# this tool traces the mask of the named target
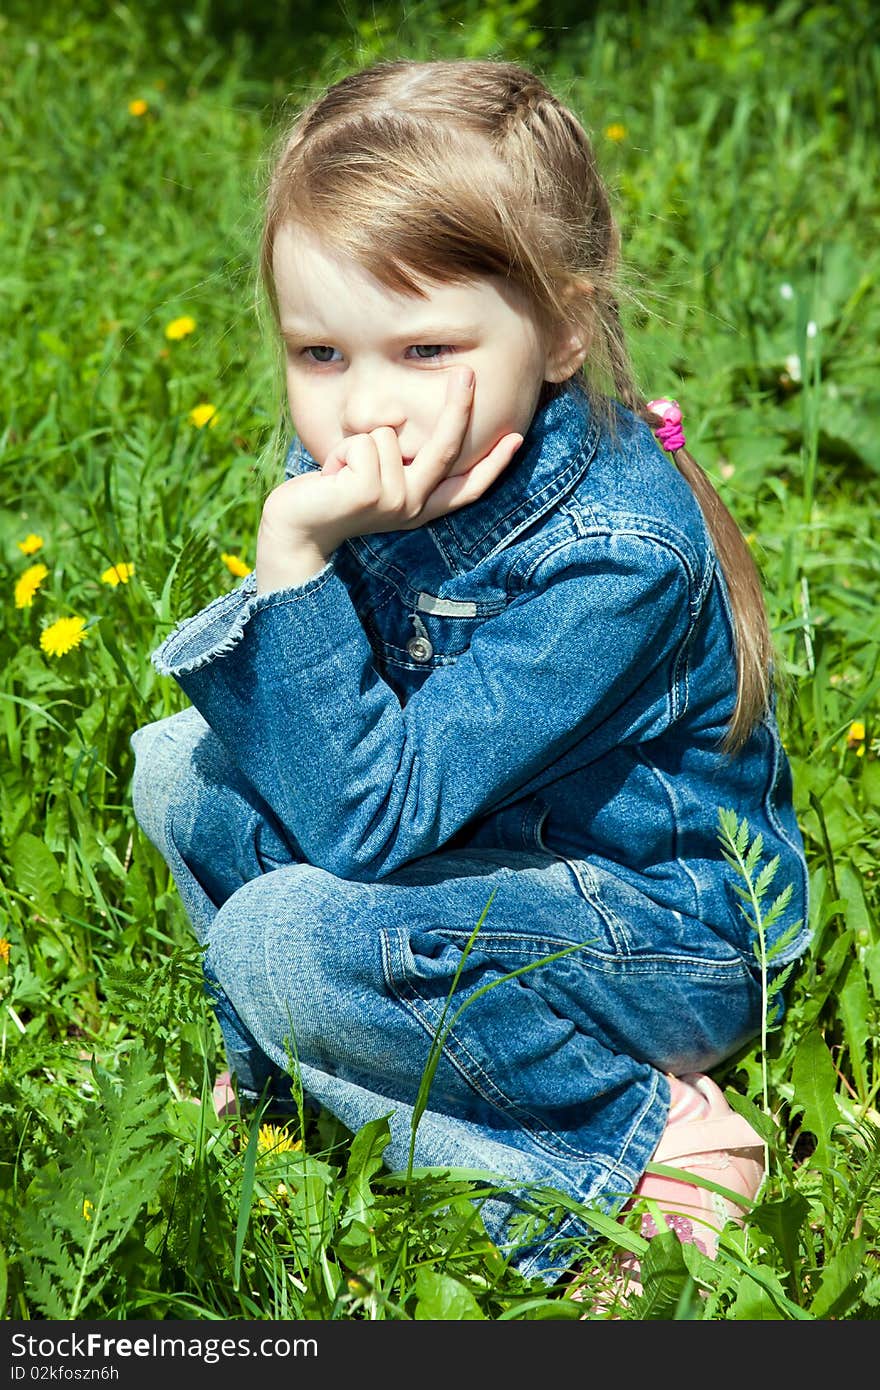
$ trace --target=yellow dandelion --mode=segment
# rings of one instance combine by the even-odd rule
[[[27,556],[31,556],[37,552],[43,547],[44,541],[42,537],[34,533],[29,533],[23,541],[17,542],[17,546],[22,553]]]
[[[20,576],[16,582],[14,592],[15,607],[21,609],[31,606],[36,593],[49,573],[48,569],[43,563],[38,563],[27,568]]]
[[[207,425],[213,429],[218,417],[217,406],[206,402],[200,404],[192,409],[189,414],[189,418],[192,424],[198,428],[203,428]]]
[[[134,564],[125,562],[110,567],[101,574],[101,582],[114,587],[120,584],[127,584],[134,571]]]
[[[615,122],[606,127],[605,132],[606,138],[616,143],[623,141],[626,137],[627,132],[625,126],[619,122]]]
[[[74,648],[80,645],[87,635],[85,618],[77,616],[58,619],[44,630],[40,638],[40,646],[44,653],[52,657],[64,655]]]
[[[865,753],[866,726],[862,720],[852,721],[847,736],[847,748],[855,753],[857,757],[863,757]]]
[[[243,558],[237,555],[223,552],[221,555],[221,559],[231,573],[237,577],[245,577],[250,573],[251,568]]]
[[[4,937],[0,937],[0,961],[5,963],[9,961],[11,946],[9,940]]]
[[[295,1141],[290,1135],[285,1127],[278,1126],[271,1124],[264,1124],[259,1128],[257,1143],[258,1154],[265,1154],[269,1153],[278,1154],[297,1150],[301,1148],[301,1141]]]
[[[82,1214],[84,1219],[88,1221],[92,1220],[92,1213],[94,1210],[94,1204],[87,1197],[83,1199],[82,1210]]]
[[[189,316],[181,316],[169,322],[165,329],[165,334],[166,338],[172,341],[179,341],[194,332],[196,325],[195,320]]]
[[[141,117],[145,115],[148,110],[148,104],[146,100],[140,98],[129,101],[128,110],[131,115],[137,117]]]

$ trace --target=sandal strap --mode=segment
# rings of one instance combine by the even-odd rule
[[[763,1149],[764,1142],[748,1122],[742,1116],[732,1113],[722,1118],[710,1119],[674,1125],[668,1130],[652,1157],[652,1162],[666,1162],[670,1160],[738,1149]]]

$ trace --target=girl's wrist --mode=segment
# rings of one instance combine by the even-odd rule
[[[255,570],[256,574],[256,592],[260,594],[303,584],[320,572],[328,562],[330,555],[310,537],[304,537],[288,532],[282,538],[273,533],[264,521],[260,527],[258,538]]]

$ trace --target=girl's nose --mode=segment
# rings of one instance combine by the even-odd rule
[[[358,373],[357,378],[350,377],[344,404],[344,416],[342,424],[345,435],[367,433],[381,426],[389,426],[397,430],[404,424],[405,414],[399,393],[394,387],[394,383],[385,378],[381,372]]]

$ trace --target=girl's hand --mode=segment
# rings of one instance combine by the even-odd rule
[[[479,498],[507,467],[523,440],[520,434],[506,434],[483,459],[461,474],[449,477],[461,450],[472,408],[474,375],[470,369],[450,373],[445,402],[433,434],[408,466],[404,464],[394,428],[382,426],[366,434],[353,435],[327,457],[319,473],[311,472],[288,480],[272,491],[264,505],[257,547],[258,590],[299,582],[320,570],[341,542],[351,536],[418,527]]]

